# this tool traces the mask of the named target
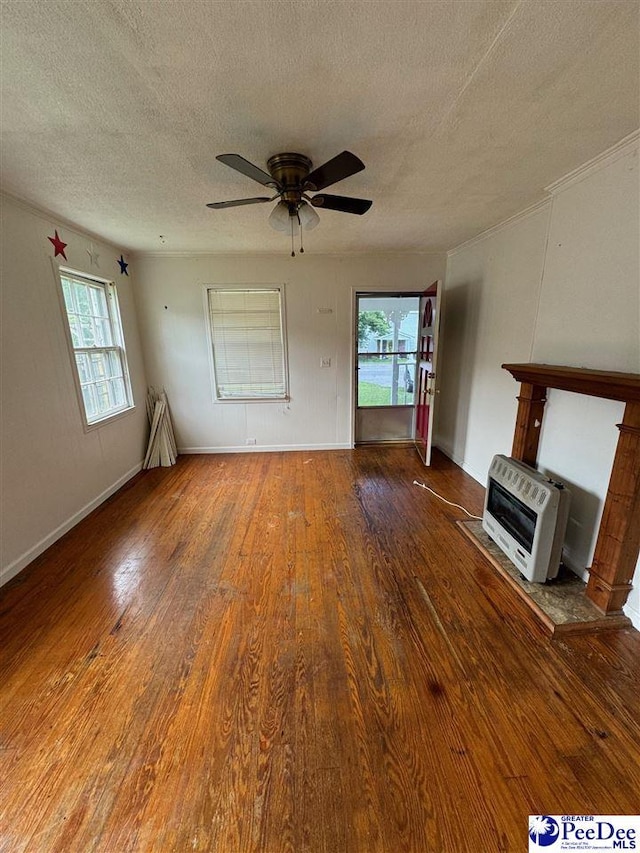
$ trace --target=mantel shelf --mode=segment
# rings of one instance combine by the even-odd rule
[[[582,368],[541,364],[524,363],[522,364],[502,364],[503,368],[510,372],[516,381],[528,383],[539,387],[552,388],[597,397],[625,402],[640,401],[640,374],[597,370]]]

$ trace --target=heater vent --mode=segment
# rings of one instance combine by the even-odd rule
[[[554,578],[558,572],[568,515],[570,496],[568,490],[561,485],[551,481],[541,473],[517,460],[499,455],[492,460],[487,486],[483,519],[483,528],[493,540],[526,577],[529,581],[540,582]]]

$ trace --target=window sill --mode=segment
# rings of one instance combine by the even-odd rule
[[[133,412],[136,408],[135,404],[124,409],[104,417],[98,420],[89,423],[84,419],[84,429],[85,433],[91,432],[127,416]]]
[[[290,402],[290,397],[286,396],[284,397],[271,397],[267,398],[247,397],[221,398],[214,398],[214,403],[230,404],[237,403],[276,403],[281,404]]]

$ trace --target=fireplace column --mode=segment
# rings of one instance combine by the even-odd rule
[[[622,423],[617,425],[620,432],[601,523],[586,593],[596,606],[605,613],[620,612],[628,596],[640,546],[640,402],[627,402]]]
[[[546,387],[523,382],[520,387],[520,394],[518,398],[518,407],[511,457],[536,468],[540,432],[546,399]]]

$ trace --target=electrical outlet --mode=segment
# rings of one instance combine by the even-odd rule
[[[320,367],[323,368],[330,368],[331,366],[331,358],[329,357],[321,357],[320,362]]]
[[[245,440],[246,445],[256,445],[256,438],[246,438],[246,442]]]

